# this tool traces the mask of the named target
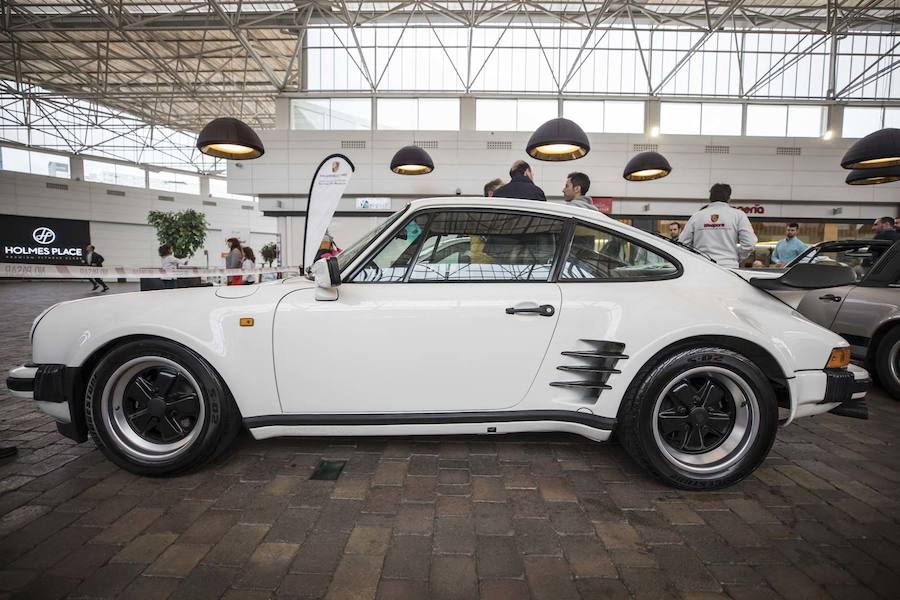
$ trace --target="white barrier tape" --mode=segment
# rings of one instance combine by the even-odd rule
[[[300,273],[300,267],[264,268],[250,270],[215,268],[180,268],[174,271],[167,271],[161,268],[92,267],[88,266],[46,265],[37,265],[14,263],[0,263],[0,278],[6,277],[23,278],[69,278],[76,279],[99,278],[159,278],[214,277],[243,276],[255,274],[280,273]]]

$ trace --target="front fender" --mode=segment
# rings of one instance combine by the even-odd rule
[[[281,411],[274,379],[271,342],[275,302],[284,292],[274,294],[267,290],[242,299],[216,298],[213,287],[133,293],[61,303],[45,314],[33,331],[33,362],[40,364],[62,364],[72,367],[80,367],[124,338],[139,336],[159,337],[181,344],[201,356],[218,372],[236,400],[243,416],[277,413]],[[253,318],[253,326],[240,326],[240,318]]]

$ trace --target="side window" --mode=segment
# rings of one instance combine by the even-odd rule
[[[353,278],[354,282],[370,283],[391,282],[398,282],[402,281],[413,258],[421,236],[424,232],[428,219],[428,215],[420,215],[406,224],[396,234]]]
[[[667,259],[642,246],[636,244],[627,239],[606,231],[583,225],[576,225],[571,247],[560,275],[560,281],[623,279],[653,279],[677,273],[677,267]]]
[[[472,212],[460,212],[437,213],[432,220],[410,276],[410,281],[547,281],[551,274],[555,255],[560,242],[563,226],[562,221],[543,217],[484,211]]]

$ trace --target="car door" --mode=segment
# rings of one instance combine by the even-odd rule
[[[339,300],[329,302],[316,301],[313,289],[286,295],[277,309],[274,331],[275,372],[283,410],[287,413],[406,413],[511,409],[526,395],[544,356],[559,316],[561,295],[557,285],[549,282],[563,229],[562,221],[533,214],[472,210],[422,213],[396,228],[394,235],[367,257],[356,271],[343,274],[348,280],[339,287]]]
[[[844,301],[856,286],[852,285],[847,285],[813,290],[805,293],[796,310],[810,320],[826,328],[830,328],[838,314]]]

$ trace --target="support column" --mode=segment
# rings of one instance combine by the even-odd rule
[[[82,156],[71,156],[69,161],[70,167],[70,175],[72,180],[79,181],[84,181],[84,166]]]
[[[660,101],[656,98],[647,99],[645,114],[644,134],[651,137],[654,127],[659,128],[660,122]]]
[[[825,128],[826,131],[831,131],[831,139],[837,139],[842,137],[844,105],[833,104],[827,107],[826,127]]]
[[[286,97],[275,97],[275,130],[285,131],[290,129],[290,98]]]
[[[476,102],[474,97],[465,96],[460,99],[460,131],[474,131],[476,128]]]

